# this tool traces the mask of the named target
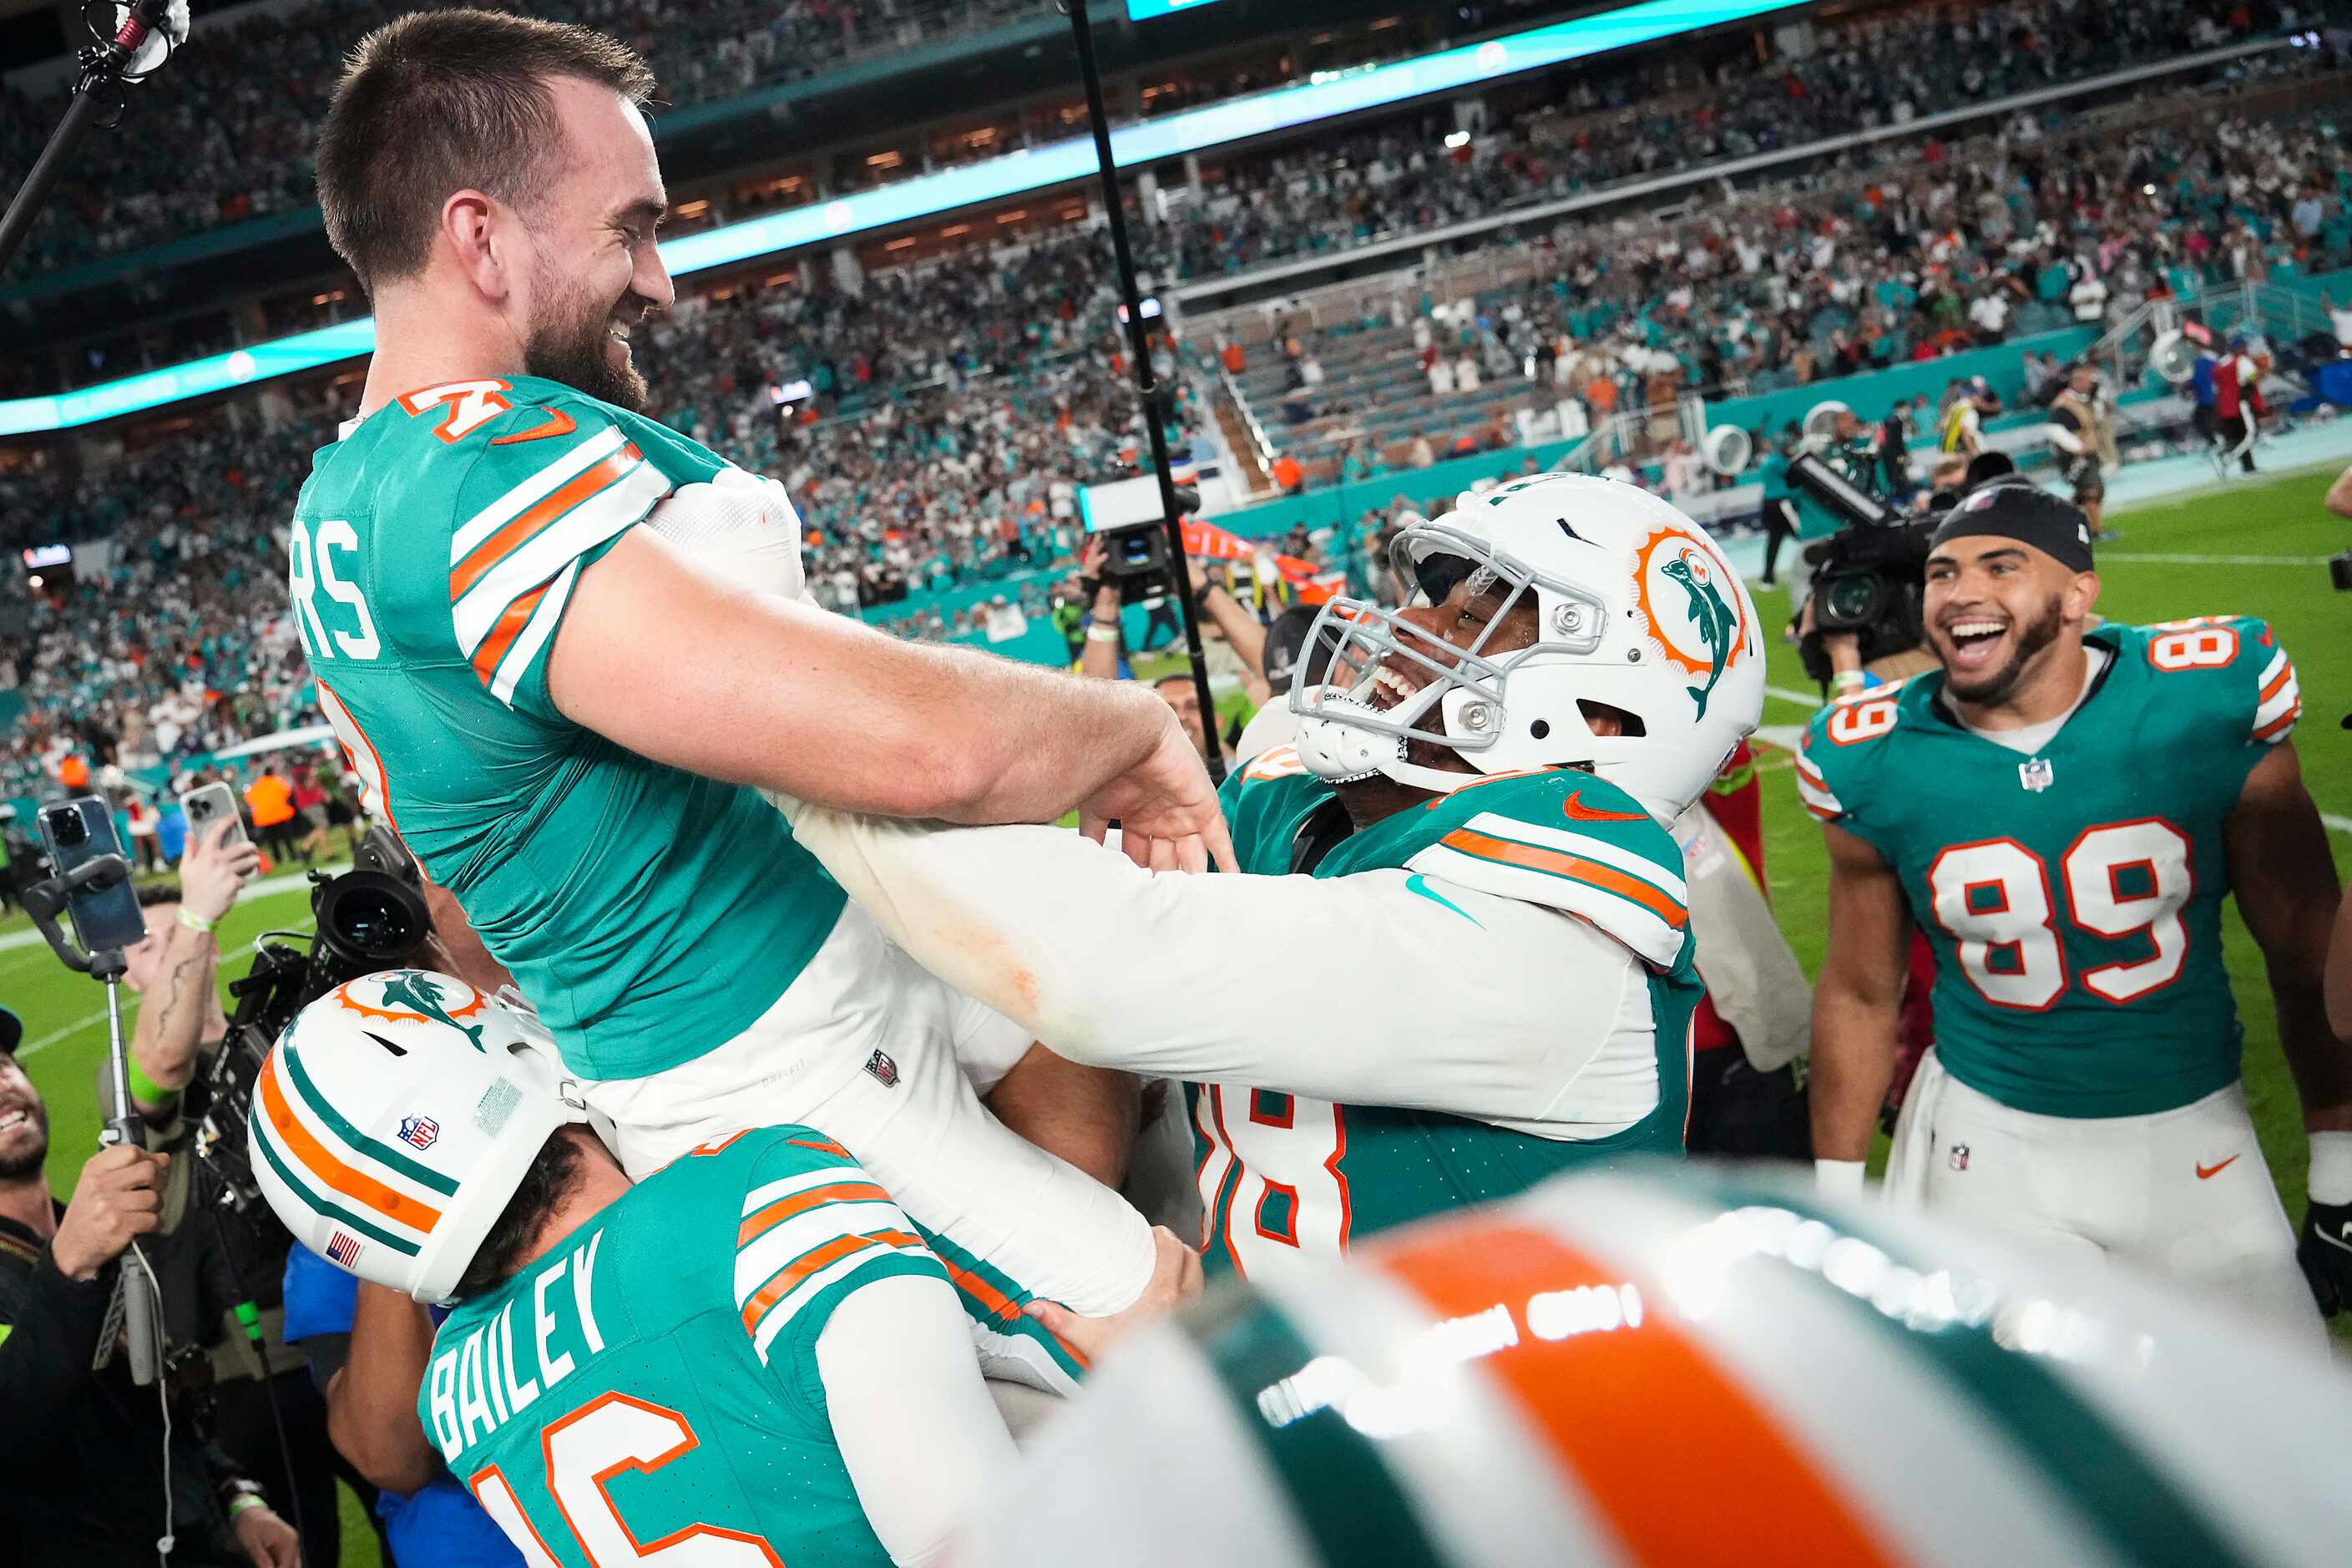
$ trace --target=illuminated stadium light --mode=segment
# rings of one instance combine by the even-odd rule
[[[1216,0],[1128,0],[1127,10],[1129,22],[1141,21],[1181,12],[1194,10],[1216,2]]]
[[[1152,164],[1334,117],[1383,108],[1626,47],[1792,8],[1802,0],[1646,0],[1640,4],[1315,83],[1304,83],[1184,111],[1113,132],[1114,160],[1123,167]],[[1091,137],[1074,137],[669,240],[659,248],[670,273],[680,277],[776,253],[820,245],[1088,178],[1097,171]],[[159,370],[56,395],[0,400],[0,437],[80,426],[332,363],[373,351],[373,319],[363,318]]]

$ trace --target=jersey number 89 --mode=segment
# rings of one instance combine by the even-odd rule
[[[1959,966],[1971,985],[1990,1003],[2006,1008],[2041,1012],[2054,1005],[2069,984],[2063,947],[2057,931],[2049,867],[2041,857],[2011,838],[2003,838],[1948,847],[1933,861],[1927,878],[1936,920],[1957,942]],[[2173,982],[2181,972],[2189,942],[2179,912],[2193,890],[2189,839],[2168,821],[2149,818],[2091,827],[2077,837],[2061,858],[2060,869],[2072,924],[2084,931],[2112,940],[2144,934],[2153,950],[2146,957],[2088,967],[2079,977],[2083,988],[2114,1004],[2129,1004]]]

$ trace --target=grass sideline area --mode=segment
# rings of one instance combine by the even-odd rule
[[[2114,519],[2123,537],[2100,550],[2104,614],[2136,623],[2238,612],[2268,617],[2296,663],[2306,708],[2294,737],[2311,791],[2332,822],[2330,838],[2340,873],[2352,877],[2352,737],[2336,722],[2352,705],[2352,601],[2331,591],[2322,561],[2345,544],[2347,530],[2320,506],[2333,469],[2223,489],[2133,510]],[[48,1172],[61,1195],[68,1193],[99,1131],[93,1089],[105,1050],[104,998],[93,982],[67,971],[38,943],[0,951],[0,999],[25,1020],[24,1065],[49,1104],[52,1141]],[[2227,963],[2246,1028],[2245,1075],[2248,1098],[2264,1152],[2291,1216],[2300,1222],[2305,1157],[2297,1100],[2281,1052],[2259,952],[2232,909],[2226,921]],[[1788,934],[1810,973],[1822,958],[1826,863],[1819,830],[1799,805],[1785,752],[1764,754],[1768,877]],[[310,928],[307,890],[294,886],[247,900],[222,923],[223,980],[243,974],[263,931]],[[1814,705],[1793,650],[1773,642],[1769,655],[1770,697],[1764,716],[1767,726],[1801,725]],[[345,1565],[361,1568],[377,1563],[373,1540],[349,1493],[344,1494]],[[1786,619],[1786,594],[1769,590],[1758,596],[1769,624]],[[2338,1339],[2352,1342],[2352,1313],[2335,1323]],[[25,926],[21,915],[0,925],[0,932]]]

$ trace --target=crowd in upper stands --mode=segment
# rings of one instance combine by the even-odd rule
[[[2352,260],[2352,174],[2330,129],[2287,121],[2090,135],[2057,104],[1966,144],[1907,136],[1882,160],[1850,159],[1664,227],[1560,224],[1527,285],[1467,302],[1400,297],[1391,328],[1409,344],[1409,416],[1429,423],[1385,443],[1347,434],[1381,411],[1311,373],[1311,341],[1285,366],[1312,425],[1340,435],[1317,479],[1419,465],[1453,449],[1454,432],[1438,426],[1481,384],[1507,397],[1477,408],[1475,446],[1559,433],[1511,423],[1514,408],[1574,400],[1588,422],[1692,385],[1750,392],[2000,340],[2053,323],[2104,319],[2146,297]],[[996,595],[1036,616],[1045,609],[1043,567],[1067,563],[1077,487],[1129,472],[1143,446],[1101,235],[1082,227],[866,279],[862,287],[747,286],[682,302],[638,339],[659,417],[786,483],[803,510],[810,582],[828,604],[871,609],[919,595],[893,629],[937,637],[977,627]],[[0,786],[21,787],[71,745],[165,759],[315,716],[315,699],[282,605],[281,531],[310,458],[341,411],[320,404],[274,433],[215,422],[86,480],[0,472],[5,546],[112,537],[113,555],[62,604],[37,604],[30,636],[5,644],[29,710],[0,748]],[[1527,172],[1516,130],[1474,142],[1466,166]],[[1717,151],[1734,156],[1763,122],[1726,114]],[[1179,439],[1210,423],[1187,386],[1170,418]],[[921,603],[921,589],[975,588],[952,612]],[[2028,68],[1997,66],[1987,79],[2013,90]],[[1679,111],[1650,96],[1641,116]]]
[[[419,6],[412,0],[323,0],[282,15],[249,14],[219,20],[204,18],[174,58],[137,89],[137,133],[109,139],[102,179],[93,170],[68,174],[27,242],[26,257],[37,269],[72,266],[261,216],[315,205],[310,155],[343,53],[369,30]],[[855,53],[908,45],[1006,22],[1033,10],[1014,0],[555,0],[532,9],[542,19],[576,21],[613,35],[639,51],[657,72],[667,102],[678,107],[714,101],[823,73]],[[28,168],[64,110],[67,83],[37,97],[0,87],[0,166]]]
[[[1969,9],[1919,5],[1817,22],[1814,51],[1797,58],[1740,57],[1705,72],[1674,50],[1638,58],[1625,69],[1580,72],[1564,83],[1558,102],[1450,147],[1431,124],[1415,121],[1273,155],[1246,158],[1227,169],[1201,199],[1180,207],[1170,237],[1172,270],[1183,277],[1243,270],[1295,255],[1326,253],[1580,194],[1613,184],[1803,145],[1860,130],[1903,125],[1929,115],[2232,42],[2274,26],[2278,17],[2228,0],[2022,0]]]

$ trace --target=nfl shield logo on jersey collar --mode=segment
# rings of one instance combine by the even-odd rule
[[[2054,782],[2054,764],[2047,758],[2037,757],[2019,764],[2019,773],[2021,786],[2030,793],[2041,793],[2051,787]]]

